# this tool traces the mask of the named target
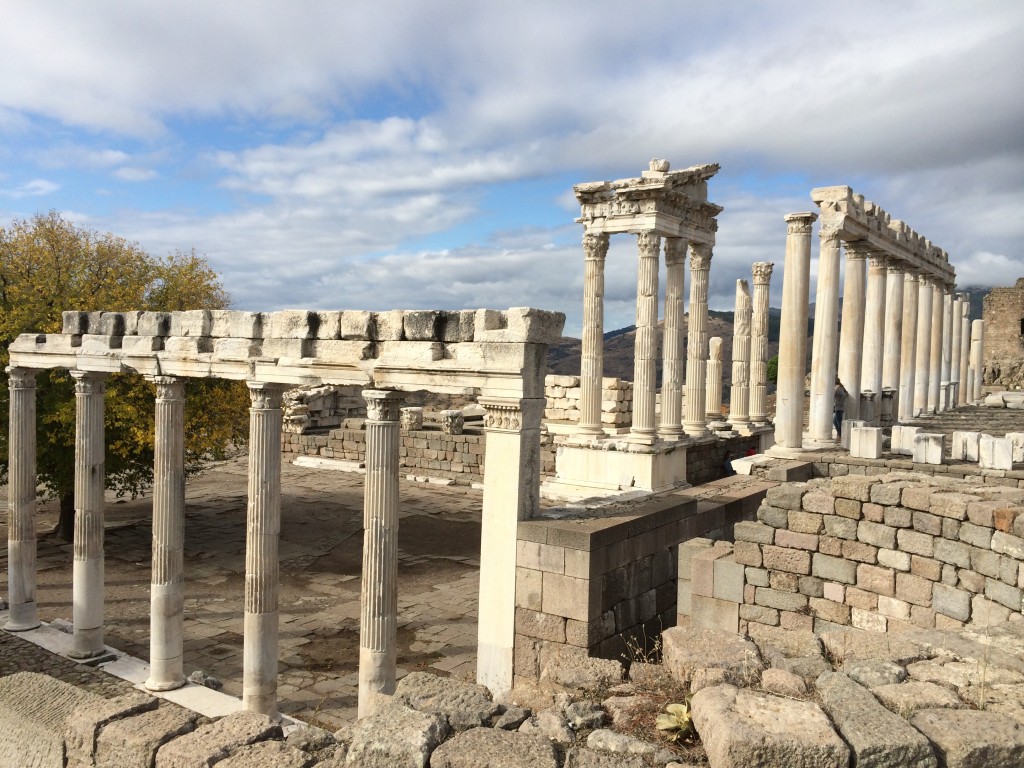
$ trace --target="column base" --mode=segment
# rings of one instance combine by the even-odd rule
[[[840,448],[841,444],[841,440],[830,438],[826,439],[822,438],[805,438],[803,445],[807,449],[815,450]]]
[[[11,605],[8,620],[4,627],[6,631],[14,632],[31,630],[40,627],[41,623],[37,617],[36,603],[34,602],[17,605]]]
[[[625,438],[627,442],[640,445],[654,445],[657,441],[658,438],[654,431],[648,432],[631,431]]]
[[[103,629],[99,628],[84,630],[73,628],[73,646],[68,652],[68,657],[76,659],[89,659],[106,654],[106,649],[103,640]]]
[[[186,681],[184,677],[180,679],[174,680],[162,680],[151,678],[147,679],[143,685],[146,690],[154,692],[163,692],[177,689],[183,687]]]
[[[681,427],[673,429],[659,429],[656,436],[661,440],[669,442],[676,442],[685,439],[685,434]]]

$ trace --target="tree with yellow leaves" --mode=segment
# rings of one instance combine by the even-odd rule
[[[220,309],[230,303],[217,275],[201,256],[179,252],[162,259],[152,257],[135,244],[110,234],[102,234],[79,227],[52,211],[0,228],[0,365],[5,369],[9,360],[8,346],[20,333],[60,333],[63,310],[102,311]],[[114,374],[107,380],[106,413],[106,485],[120,495],[137,496],[153,483],[155,386],[135,374]],[[45,494],[60,501],[60,521],[54,533],[70,541],[73,535],[75,402],[73,382],[66,370],[50,370],[37,375],[37,473]],[[186,469],[192,473],[246,439],[248,396],[242,382],[191,380],[186,388]],[[6,476],[8,387],[6,370],[0,373],[0,473]]]

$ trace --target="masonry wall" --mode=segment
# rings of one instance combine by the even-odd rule
[[[1024,386],[1024,278],[1019,278],[1013,287],[994,288],[983,300],[984,338],[984,357],[985,369],[983,378],[986,385],[1008,389],[1018,389]]]
[[[916,463],[908,458],[865,459],[838,452],[817,454],[809,452],[802,458],[811,463],[812,476],[818,478],[856,476],[882,476],[898,472],[911,472],[918,475],[950,480],[962,480],[975,486],[986,486],[1016,488],[1024,488],[1024,470],[1000,470],[980,468],[977,462],[955,461],[946,456],[942,465],[936,465]],[[754,467],[753,472],[767,477],[770,469]]]
[[[736,523],[734,547],[705,545],[703,552],[691,549],[679,559],[690,562],[693,594],[706,592],[717,600],[699,620],[702,625],[724,626],[731,621],[730,609],[737,611],[736,631],[745,632],[750,622],[820,632],[838,625],[878,631],[901,631],[909,628],[956,627],[1021,619],[1024,590],[1024,490],[979,485],[964,493],[964,483],[904,472],[882,476],[855,475],[784,484],[769,490],[757,513],[757,521]]]
[[[579,422],[581,393],[579,376],[565,375],[548,375],[545,380],[546,409],[544,419],[550,421],[565,421],[575,424]],[[616,378],[606,377],[602,381],[601,420],[604,427],[628,427],[631,423],[633,392],[632,382]]]

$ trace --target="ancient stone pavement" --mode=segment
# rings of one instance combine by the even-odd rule
[[[286,462],[282,467],[281,586],[279,710],[332,729],[356,717],[363,492],[363,476],[339,471],[296,467]],[[447,487],[402,481],[400,490],[398,676],[421,669],[471,680],[475,677],[481,492],[464,487]],[[200,670],[221,680],[227,693],[242,695],[242,630],[245,563],[246,457],[218,464],[186,484],[186,532],[185,673]],[[148,659],[151,519],[151,499],[117,500],[108,494],[106,520],[106,644],[143,660]],[[39,540],[39,617],[46,622],[71,619],[71,547],[45,536]],[[37,526],[41,533],[52,529],[57,511],[53,503],[45,505]],[[6,580],[6,550],[0,562]]]

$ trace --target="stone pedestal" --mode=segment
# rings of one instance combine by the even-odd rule
[[[358,718],[363,718],[375,712],[382,697],[393,694],[396,686],[398,518],[399,488],[399,409],[402,393],[366,389],[363,394],[367,404],[366,437],[366,477],[364,497],[364,527],[359,661]]]
[[[881,428],[865,427],[855,427],[851,429],[850,446],[850,456],[855,458],[876,459],[881,458],[882,448],[882,432]]]
[[[708,351],[707,320],[708,298],[708,279],[712,254],[710,245],[694,243],[690,247],[691,284],[688,335],[687,363],[684,410],[684,430],[687,435],[699,437],[706,433],[706,403],[705,396],[706,362]]]
[[[663,440],[678,440],[683,436],[682,421],[682,393],[684,366],[683,357],[683,318],[686,241],[680,238],[666,238],[664,250],[666,266],[665,313],[663,344],[663,368],[661,398],[661,414],[658,436]]]
[[[918,301],[919,297],[919,288],[918,277],[915,273],[907,272],[904,277],[903,290],[903,318],[901,338],[899,391],[897,397],[897,421],[904,422],[913,419],[916,412],[914,407],[915,399]]]
[[[8,631],[23,631],[33,629],[41,625],[37,615],[36,592],[37,552],[36,511],[37,480],[36,463],[36,371],[23,368],[9,368],[8,497],[8,562],[9,616],[4,628]]]
[[[723,340],[719,337],[711,337],[708,342],[709,356],[706,366],[706,381],[705,385],[706,399],[706,407],[705,418],[706,422],[722,422],[722,407],[723,372],[722,349]]]
[[[921,427],[914,427],[899,425],[892,426],[890,449],[892,454],[912,456],[914,452],[914,443],[917,435],[923,431]]]
[[[867,257],[872,253],[864,241],[846,242],[846,259],[838,374],[848,392],[845,414],[847,418],[860,419],[861,370],[862,372],[866,291],[865,270]]]
[[[819,259],[815,305],[815,317],[811,366],[809,421],[809,442],[815,446],[831,446],[835,443],[832,437],[837,354],[839,339],[837,323],[838,315],[840,244],[838,233],[823,226],[820,235]],[[781,354],[780,350],[780,378],[781,374]]]
[[[818,214],[808,212],[788,214],[785,218],[787,225],[787,235],[783,279],[783,290],[775,431],[775,445],[783,450],[802,449],[804,387],[806,368],[806,350],[811,231]]]
[[[601,386],[603,374],[603,309],[605,261],[609,245],[609,234],[586,233],[583,238],[585,257],[583,326],[581,358],[580,397],[580,417],[577,433],[585,435],[599,435],[603,433],[601,418]]]
[[[560,447],[556,459],[556,479],[545,484],[545,496],[570,501],[645,491],[654,493],[687,487],[686,462],[688,441],[657,444],[643,451],[610,449],[596,450],[580,446],[566,445]]]
[[[638,246],[637,308],[635,341],[633,417],[629,441],[643,444],[653,444],[656,439],[655,409],[656,387],[658,302],[658,282],[660,238],[654,231],[638,233]]]
[[[736,295],[734,315],[734,329],[732,383],[730,393],[730,414],[728,420],[734,430],[741,431],[747,430],[750,426],[749,409],[750,358],[751,338],[751,300],[747,280],[739,279],[736,285]]]
[[[185,485],[184,450],[184,382],[171,377],[156,377],[155,428],[155,456],[154,467],[150,639],[150,673],[144,687],[152,691],[164,691],[180,687],[185,681],[183,668],[184,554],[184,507]]]
[[[104,414],[105,374],[70,371],[75,380],[76,408],[74,560],[73,565],[73,641],[70,656],[83,659],[101,655],[105,650],[103,636],[104,612],[104,505],[105,449]]]
[[[770,280],[774,264],[769,262],[757,262],[752,265],[753,285],[751,331],[750,417],[751,422],[757,426],[767,425],[766,401],[767,397],[767,354],[769,309],[769,296]]]
[[[279,561],[278,557],[281,503],[281,442],[282,420],[281,402],[284,386],[272,383],[247,382],[251,400],[249,449],[243,668],[243,706],[245,710],[276,717],[277,698]]]

